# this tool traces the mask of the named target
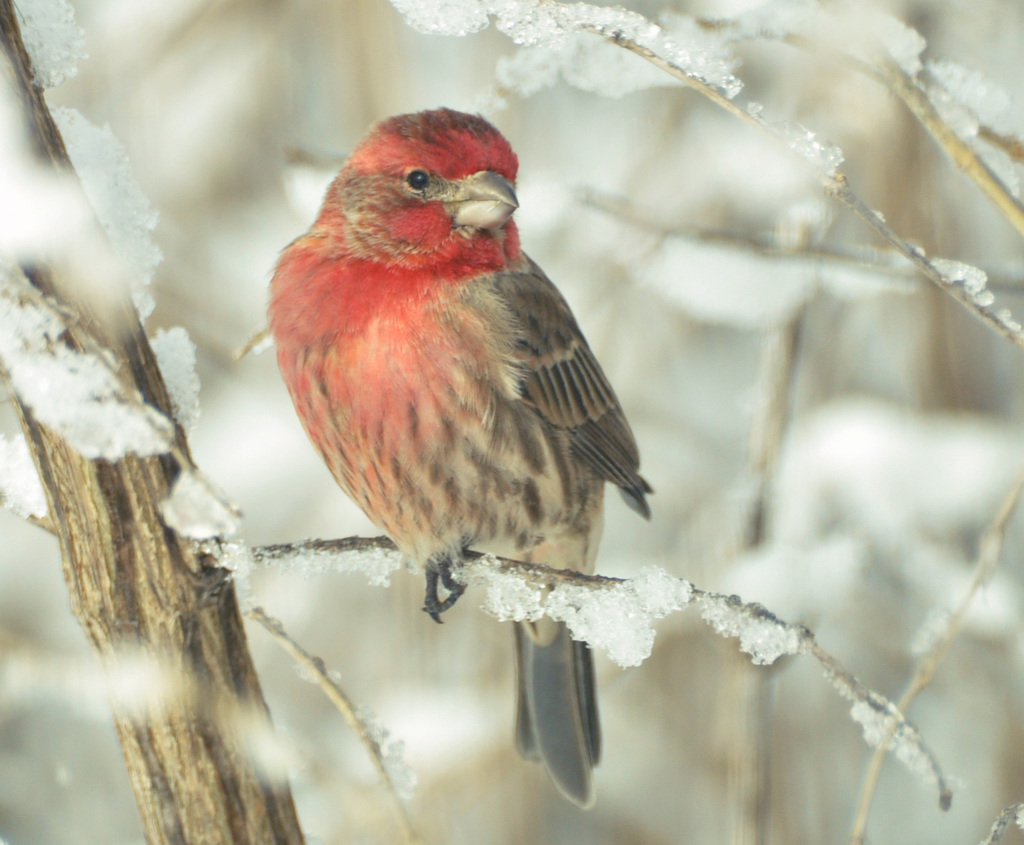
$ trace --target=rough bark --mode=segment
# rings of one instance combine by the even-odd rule
[[[162,523],[158,509],[179,469],[173,458],[126,458],[114,462],[84,459],[13,397],[47,497],[52,525],[58,541],[72,608],[102,665],[111,667],[126,655],[158,661],[166,695],[141,705],[112,696],[114,720],[149,843],[302,843],[302,838],[287,781],[264,777],[245,740],[271,726],[248,648],[234,588],[214,562]],[[97,345],[111,352],[123,377],[136,385],[145,400],[169,414],[170,403],[154,357],[127,293],[98,301],[75,286],[73,278],[53,268],[26,268],[32,283],[72,314],[66,341],[77,349]],[[32,83],[32,69],[20,35],[14,0],[0,0],[0,81],[19,98],[35,150],[42,161],[60,170],[71,171],[66,151],[39,89]],[[178,430],[180,453],[187,457],[187,444]]]

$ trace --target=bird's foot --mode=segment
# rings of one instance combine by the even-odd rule
[[[458,582],[452,577],[452,561],[450,557],[445,557],[435,563],[429,564],[425,570],[426,586],[425,603],[423,610],[428,613],[435,622],[442,624],[441,614],[451,608],[461,596],[465,590],[465,585]],[[438,581],[449,594],[442,601],[438,594]]]

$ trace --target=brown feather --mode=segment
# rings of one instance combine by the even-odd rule
[[[548,423],[567,432],[571,449],[599,477],[619,486],[628,504],[647,518],[650,512],[644,496],[653,490],[639,472],[639,453],[635,439],[618,399],[578,326],[568,305],[557,289],[538,266],[524,255],[514,268],[494,275],[492,284],[511,312],[518,329],[515,356],[524,369],[520,389],[524,400]]]

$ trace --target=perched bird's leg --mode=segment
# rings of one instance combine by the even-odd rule
[[[465,591],[465,585],[458,582],[452,577],[452,571],[453,562],[451,556],[446,556],[428,564],[425,571],[426,583],[425,604],[423,608],[437,623],[442,624],[440,615],[452,607]],[[438,580],[449,594],[445,599],[441,600],[438,595]]]

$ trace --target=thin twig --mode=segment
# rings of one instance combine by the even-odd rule
[[[948,154],[958,169],[965,173],[995,204],[1020,234],[1024,236],[1024,206],[982,160],[979,156],[940,116],[926,93],[917,82],[891,60],[882,60],[878,66],[882,76],[891,91],[899,97],[934,139]]]
[[[917,281],[917,271],[896,252],[868,246],[850,248],[842,246],[825,244],[802,244],[798,247],[779,244],[777,238],[770,234],[753,234],[731,229],[672,226],[646,216],[623,197],[603,193],[591,188],[579,190],[575,197],[581,204],[613,216],[626,223],[661,236],[701,242],[771,258],[822,261],[868,269],[898,277],[900,282],[912,279]]]
[[[628,225],[637,227],[662,238],[673,238],[703,243],[779,261],[811,261],[825,266],[844,267],[869,271],[885,277],[892,286],[905,286],[908,290],[921,283],[919,271],[895,250],[863,245],[849,247],[835,244],[804,245],[798,248],[780,245],[772,234],[754,234],[731,229],[674,226],[653,219],[645,215],[623,197],[600,192],[590,187],[577,192],[576,198],[581,204],[615,217]],[[1024,292],[1024,275],[1005,267],[998,270],[985,269],[988,289],[1006,293]]]
[[[736,685],[735,694],[731,696],[729,706],[735,718],[729,755],[728,804],[731,811],[733,845],[761,845],[769,840],[771,825],[771,725],[774,712],[774,666],[766,670],[755,667],[747,660],[740,661],[738,655],[730,663]],[[771,515],[770,508],[778,458],[789,421],[798,367],[800,344],[805,308],[801,307],[787,322],[768,331],[762,341],[757,403],[751,424],[749,466],[756,488],[741,535],[742,551],[760,548],[767,540]]]
[[[1024,813],[1024,802],[1019,802],[1005,808],[993,824],[987,837],[980,845],[997,845],[1002,839],[1010,825],[1016,821],[1018,826],[1024,828],[1024,824],[1022,824],[1022,813]]]
[[[959,605],[947,621],[945,627],[930,649],[919,661],[915,672],[897,705],[905,713],[913,701],[927,686],[951,647],[962,626],[974,598],[981,587],[990,580],[998,563],[1008,523],[1017,506],[1024,488],[1024,471],[1021,471],[1004,497],[994,517],[982,535],[971,581]],[[867,770],[851,835],[852,845],[860,845],[864,842],[871,806],[885,760],[884,744],[874,754]]]
[[[1020,348],[1024,350],[1024,333],[1006,310],[995,312],[981,304],[962,285],[946,277],[920,251],[889,228],[878,214],[861,201],[849,186],[846,177],[841,173],[832,174],[808,162],[817,172],[826,194],[842,203],[898,252],[913,263],[921,273],[988,327]],[[585,25],[580,28],[602,37],[612,43],[640,56],[665,72],[696,90],[724,110],[751,126],[777,137],[777,133],[769,123],[742,108],[714,86],[693,75],[617,30],[602,26]]]
[[[1024,141],[1020,137],[1001,134],[986,126],[982,125],[978,129],[978,137],[990,144],[999,148],[1017,163],[1024,163]]]
[[[422,843],[423,839],[417,833],[384,758],[384,751],[352,700],[328,672],[322,659],[311,655],[288,634],[280,621],[270,616],[259,606],[246,612],[246,616],[261,625],[295,661],[309,672],[311,677],[343,717],[367,750],[371,760],[396,809],[406,843]]]
[[[1024,236],[1024,207],[1009,188],[984,162],[975,150],[944,121],[918,78],[912,77],[891,59],[880,59],[874,65],[848,53],[832,57],[846,67],[852,68],[884,85],[901,100],[940,146],[946,151],[958,169],[965,173],[995,204],[1017,230]],[[980,123],[977,134],[979,138],[1000,149],[1017,162],[1024,161],[1024,142],[1020,137],[1002,134]],[[778,39],[760,32],[757,38],[777,40],[805,50],[814,50],[816,44],[805,37],[790,32]],[[728,31],[738,34],[738,29],[732,21],[712,19],[698,19],[698,24],[705,29],[719,32]],[[920,73],[926,81],[936,82],[927,69]]]
[[[48,516],[41,517],[31,514],[24,518],[30,524],[43,530],[52,535],[56,535],[56,529],[52,522]]]
[[[232,354],[233,361],[239,361],[270,338],[269,328],[265,326],[251,335],[244,345],[237,349]]]
[[[744,543],[748,550],[764,544],[775,469],[789,419],[796,381],[797,368],[805,310],[802,306],[786,323],[770,331],[762,342],[761,369],[759,380],[759,399],[752,424],[749,462],[757,487],[756,497],[744,537]]]
[[[577,193],[577,200],[583,205],[614,217],[663,239],[672,238],[699,243],[782,261],[812,261],[826,266],[847,267],[870,271],[885,277],[890,284],[908,288],[921,284],[920,271],[894,250],[863,245],[850,247],[834,244],[805,245],[798,248],[783,246],[770,234],[752,234],[736,229],[672,225],[651,218],[631,204],[626,198],[600,192],[588,186]],[[985,269],[988,289],[1006,293],[1020,293],[1024,288],[1024,274],[1003,266],[997,270]]]

